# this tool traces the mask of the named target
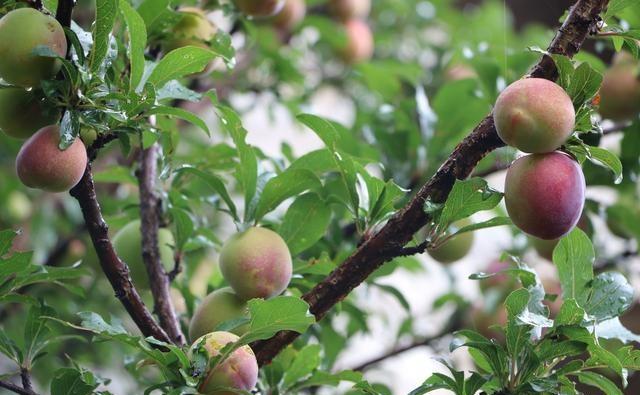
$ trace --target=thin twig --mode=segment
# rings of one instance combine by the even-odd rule
[[[181,330],[180,325],[170,294],[170,279],[165,270],[161,261],[159,241],[158,242],[159,222],[161,211],[161,200],[156,191],[157,167],[158,154],[160,147],[156,142],[150,147],[141,151],[140,160],[140,168],[138,175],[140,194],[140,208],[143,260],[147,273],[154,302],[154,311],[158,315],[160,324],[175,344],[181,345],[185,344],[185,338]]]
[[[38,395],[37,393],[32,390],[27,390],[9,382],[0,380],[0,388],[4,388],[17,394],[22,395]]]
[[[351,369],[355,371],[363,371],[370,367],[390,358],[394,357],[405,352],[421,347],[430,346],[432,343],[441,339],[449,333],[462,329],[462,321],[460,315],[455,312],[449,323],[436,334],[423,339],[416,340],[413,342],[407,345],[393,349],[384,354],[363,363]]]
[[[492,151],[504,145],[498,136],[493,121],[493,117],[490,113],[456,148],[434,176],[422,187],[408,204],[391,218],[378,232],[368,239],[350,256],[328,276],[303,296],[317,320],[322,319],[333,306],[345,298],[352,290],[363,282],[380,266],[395,257],[412,238],[415,233],[431,219],[423,209],[425,202],[429,201],[440,203],[445,201],[456,179],[464,179],[468,177],[479,161]],[[609,1],[606,0],[579,0],[573,7],[548,48],[548,52],[572,57],[579,50],[589,33],[595,28],[599,15]],[[290,344],[300,335],[295,331],[281,331],[271,339],[251,344],[261,365],[267,364],[283,349]],[[544,55],[537,65],[530,71],[530,76],[555,80],[559,74],[554,61],[549,55]]]

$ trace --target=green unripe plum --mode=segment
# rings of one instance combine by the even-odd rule
[[[65,151],[59,149],[60,129],[56,124],[41,129],[26,141],[18,153],[16,160],[16,169],[18,177],[25,186],[52,192],[60,192],[67,191],[76,185],[84,174],[87,163],[87,157],[86,148],[80,139],[76,139]]]
[[[352,19],[345,22],[343,26],[346,34],[347,40],[345,47],[341,49],[341,54],[344,61],[349,64],[355,64],[369,60],[373,56],[374,50],[374,39],[370,27],[364,22],[357,19]]]
[[[12,137],[22,139],[26,139],[30,137],[37,131],[45,126],[53,124],[58,120],[60,113],[57,109],[46,105],[42,97],[35,92],[26,90],[19,87],[0,88],[0,130]]]
[[[85,127],[81,129],[80,133],[80,137],[83,142],[84,142],[85,146],[90,147],[94,143],[98,136],[98,134],[96,130],[92,128],[86,127]]]
[[[143,260],[142,245],[141,224],[141,220],[134,220],[126,225],[117,232],[113,238],[113,245],[119,257],[129,266],[131,278],[136,286],[142,289],[149,289],[149,281],[145,265]],[[165,228],[160,228],[158,234],[158,243],[160,254],[160,259],[166,271],[170,271],[174,266],[174,256],[173,247],[175,244],[175,240],[170,230]]]
[[[241,299],[246,300],[254,298],[269,298],[280,294],[287,288],[292,276],[292,258],[286,243],[276,232],[260,227],[252,227],[245,231],[232,236],[224,245],[220,254],[220,268],[223,276]]]
[[[207,16],[201,9],[194,7],[183,7],[178,10],[182,16],[180,20],[174,27],[170,38],[165,45],[166,52],[182,47],[191,45],[204,48],[208,48],[207,42],[211,41],[215,37],[217,30],[216,26],[208,20]]]
[[[603,118],[618,121],[623,121],[637,117],[640,112],[640,64],[634,60],[620,60],[605,72],[600,90],[600,102],[599,111]]]
[[[365,19],[369,15],[371,8],[371,0],[330,0],[329,5],[329,9],[334,16],[342,20],[347,20],[356,18],[361,19]]]
[[[246,302],[239,298],[233,290],[229,287],[224,287],[213,292],[205,297],[195,311],[190,323],[189,330],[189,338],[193,340],[202,336],[215,330],[218,325],[226,321],[246,317],[248,318],[248,310]],[[232,329],[232,333],[240,336],[247,332],[249,324]]]
[[[264,18],[272,16],[278,13],[284,5],[284,0],[234,0],[236,7],[244,14],[250,17],[257,18]]]
[[[569,232],[576,226],[584,207],[586,183],[582,170],[576,161],[566,154],[557,152],[542,154],[533,154],[522,157],[513,162],[507,172],[505,183],[505,202],[508,213],[514,224],[527,234],[546,240],[558,239]]]
[[[451,238],[434,249],[428,249],[427,251],[428,255],[438,262],[448,264],[459,260],[465,257],[469,252],[473,246],[474,236],[473,232],[467,232]],[[467,218],[454,224],[459,229],[472,223]]]
[[[305,0],[285,0],[284,6],[280,12],[273,17],[273,24],[277,27],[283,30],[291,30],[303,21],[306,14],[306,5]]]
[[[36,48],[42,46],[47,47],[53,52],[62,57],[66,56],[67,44],[63,28],[57,20],[32,8],[20,8],[10,12],[0,19],[0,77],[11,84],[26,87],[38,86],[42,80],[51,78],[58,72],[61,66],[60,60],[52,57],[40,56],[33,53]]]
[[[203,394],[212,395],[233,395],[237,393],[235,392],[218,389],[222,387],[231,388],[242,391],[249,391],[253,389],[257,383],[259,369],[255,355],[253,351],[248,345],[244,345],[231,353],[228,358],[211,370],[205,373],[205,377],[200,384],[198,391]],[[210,359],[219,355],[221,349],[227,344],[235,342],[240,338],[238,336],[228,332],[220,331],[207,334],[195,341],[192,347],[192,354],[199,347],[203,347],[206,351]]]
[[[30,200],[27,195],[22,192],[18,190],[14,190],[7,195],[6,206],[7,218],[12,222],[20,222],[24,221],[30,217],[32,213],[32,204]]]
[[[515,82],[509,86],[499,95],[494,108],[493,117],[498,134],[505,143],[527,153],[541,153],[552,152],[563,144],[572,133],[575,125],[575,111],[571,99],[559,85],[545,79],[537,78],[527,78]]]

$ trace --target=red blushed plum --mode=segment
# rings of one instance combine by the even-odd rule
[[[352,19],[344,23],[344,27],[347,38],[347,42],[344,48],[342,48],[342,56],[345,62],[349,64],[353,64],[363,62],[368,60],[373,56],[374,50],[374,40],[373,35],[368,25],[363,21],[356,19]]]
[[[234,0],[234,3],[241,12],[248,16],[256,18],[263,18],[272,16],[278,13],[284,5],[284,0]]]
[[[306,5],[305,0],[286,0],[283,9],[278,14],[273,17],[273,24],[277,27],[286,31],[294,29],[299,24],[303,21],[306,14]]]
[[[69,190],[79,182],[83,175],[87,164],[86,148],[80,139],[76,139],[70,147],[63,151],[59,148],[60,130],[58,126],[52,125],[41,129],[25,142],[18,154],[16,160],[16,168],[17,174],[22,183],[27,186],[52,192],[61,192]]]
[[[640,113],[640,64],[634,59],[622,59],[612,66],[609,70],[605,72],[600,90],[600,102],[599,111],[603,118],[610,119],[616,121],[622,121],[634,118]]]
[[[253,351],[249,346],[245,345],[236,350],[223,362],[210,371],[207,372],[198,389],[199,393],[210,395],[233,395],[237,392],[220,389],[222,388],[231,388],[241,391],[249,391],[253,389],[257,382],[259,369],[256,358]],[[203,336],[196,341],[192,347],[192,352],[198,347],[202,346],[207,352],[210,358],[216,357],[220,351],[226,344],[236,342],[240,337],[228,332],[219,331],[210,333]]]
[[[246,300],[254,298],[268,298],[281,294],[287,287],[292,277],[292,258],[285,242],[277,233],[265,228],[253,227],[235,235],[224,244],[220,256],[220,268],[224,277],[241,299]]]
[[[572,133],[575,125],[575,112],[571,99],[559,85],[545,79],[535,78],[518,80],[506,88],[499,96],[495,104],[493,116],[498,134],[505,143],[527,153],[539,153],[552,152],[563,144]]]
[[[193,340],[202,336],[215,330],[217,326],[223,322],[244,317],[248,317],[248,311],[246,302],[240,299],[232,289],[228,287],[224,287],[213,292],[206,296],[195,311],[189,326],[189,338]],[[233,333],[240,336],[247,332],[249,325],[247,324],[231,330]]]
[[[329,4],[329,8],[332,14],[339,19],[346,20],[356,18],[364,19],[369,15],[371,8],[371,0],[330,0]]]
[[[583,209],[585,197],[585,179],[579,164],[569,156],[559,152],[543,154],[534,154],[522,157],[512,163],[507,173],[505,184],[505,201],[508,213],[514,224],[523,231],[533,236],[546,240],[556,239],[570,232],[576,225]]]
[[[61,57],[66,56],[67,44],[63,28],[57,20],[32,8],[20,8],[10,12],[0,19],[0,76],[8,83],[25,87],[39,86],[41,80],[53,77],[61,67],[61,62],[54,57],[42,56],[33,53],[37,47],[45,47]]]

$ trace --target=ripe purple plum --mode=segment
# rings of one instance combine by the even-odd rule
[[[541,153],[552,152],[563,144],[572,133],[575,125],[575,111],[571,99],[559,85],[545,79],[535,78],[518,80],[506,88],[499,96],[495,104],[493,116],[498,134],[505,143],[527,153]]]
[[[527,234],[546,240],[556,239],[565,235],[575,227],[584,207],[586,183],[582,170],[577,162],[566,154],[559,152],[552,153],[527,155],[518,159],[512,163],[506,175],[505,188],[505,201],[508,213],[514,224]]]
[[[45,47],[61,57],[66,56],[67,44],[63,28],[57,20],[32,8],[19,8],[8,13],[0,19],[0,76],[8,83],[25,87],[39,86],[40,81],[53,77],[59,70],[61,66],[60,60],[53,57],[34,54],[34,50],[38,47]]]
[[[199,392],[209,395],[232,395],[237,393],[234,391],[230,391],[220,388],[231,388],[242,391],[249,391],[253,389],[257,383],[259,369],[255,355],[252,349],[247,344],[237,349],[230,354],[228,358],[211,370],[207,372],[198,389]],[[222,348],[226,345],[237,341],[239,337],[231,333],[222,331],[208,333],[195,341],[192,347],[192,354],[197,347],[203,346],[210,358],[218,356]]]
[[[232,236],[224,245],[220,254],[220,269],[225,279],[241,299],[246,300],[254,298],[269,298],[280,294],[287,288],[292,276],[292,258],[286,242],[275,232],[261,227],[252,227],[245,231]]]
[[[224,287],[213,292],[205,297],[195,311],[190,323],[189,330],[189,339],[196,339],[215,330],[217,326],[223,322],[244,317],[248,317],[248,311],[246,302],[239,298],[233,290],[229,287]],[[248,328],[248,323],[232,330],[232,333],[240,336],[247,332]]]
[[[60,192],[67,191],[76,185],[83,176],[87,163],[87,155],[85,146],[80,139],[77,139],[64,151],[59,148],[60,134],[60,128],[55,124],[41,129],[26,141],[19,152],[16,159],[16,169],[18,177],[25,186],[52,192]]]

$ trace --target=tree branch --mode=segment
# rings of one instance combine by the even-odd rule
[[[161,201],[156,192],[157,164],[159,146],[154,143],[151,147],[142,150],[140,156],[140,168],[138,174],[140,193],[140,208],[143,261],[145,265],[154,301],[154,311],[158,315],[160,324],[175,344],[185,345],[185,338],[181,330],[178,318],[170,296],[170,279],[165,270],[161,261],[158,237]]]
[[[451,318],[448,324],[436,334],[432,336],[423,339],[417,340],[407,345],[393,349],[386,353],[363,363],[349,370],[355,371],[363,371],[385,360],[416,348],[428,346],[435,341],[452,332],[462,329],[462,321],[459,313],[455,312]]]
[[[17,394],[22,395],[39,395],[32,390],[22,388],[16,385],[9,382],[0,380],[0,388],[4,388]]]
[[[383,264],[397,256],[415,233],[431,219],[422,209],[426,201],[441,203],[445,201],[456,179],[466,179],[479,161],[490,152],[504,145],[498,136],[494,124],[492,114],[488,114],[479,124],[456,148],[434,176],[421,188],[413,199],[387,222],[378,232],[368,239],[349,257],[337,268],[302,298],[309,303],[311,313],[319,320],[337,303],[346,297],[353,289],[366,280],[368,276]],[[571,57],[578,51],[588,35],[596,28],[596,22],[599,15],[608,2],[607,0],[580,0],[572,7],[568,16],[548,48],[549,53],[561,54]],[[300,334],[290,331],[282,331],[271,339],[251,344],[261,365],[267,364],[283,349],[297,338]],[[532,69],[529,76],[541,78],[556,79],[558,72],[551,56],[545,55]]]
[[[69,193],[78,200],[90,235],[102,269],[113,287],[116,296],[121,302],[144,336],[150,336],[167,343],[172,342],[164,331],[154,320],[131,281],[128,267],[116,254],[108,234],[108,226],[104,220],[97,199],[91,171],[91,164],[89,163],[81,180]]]
[[[33,387],[31,381],[30,373],[29,372],[26,368],[22,367],[20,371],[20,373],[22,384],[24,389],[28,391],[33,391]]]

